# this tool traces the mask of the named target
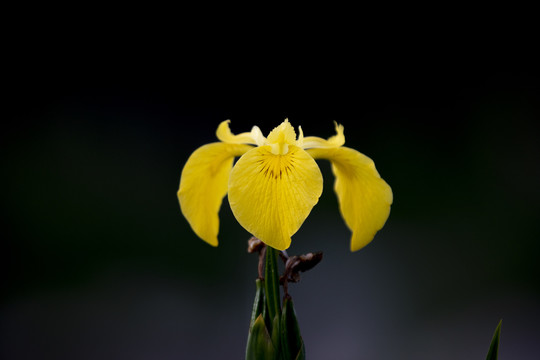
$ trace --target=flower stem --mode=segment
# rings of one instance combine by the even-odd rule
[[[277,250],[267,245],[266,250],[265,279],[265,289],[268,311],[272,322],[276,316],[281,316],[281,308],[280,293],[279,278],[277,256]]]

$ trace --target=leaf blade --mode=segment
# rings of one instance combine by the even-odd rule
[[[272,340],[267,329],[262,315],[259,315],[253,325],[249,333],[247,346],[246,351],[246,360],[275,360],[275,350],[273,345]]]
[[[501,319],[494,333],[490,346],[486,359],[487,360],[497,360],[498,356],[498,351],[500,339],[500,335],[502,322],[502,319]]]

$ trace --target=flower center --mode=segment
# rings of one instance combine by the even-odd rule
[[[276,155],[284,155],[288,153],[289,149],[289,145],[296,145],[296,134],[293,128],[287,119],[277,127],[273,129],[267,137],[266,144],[271,146],[271,152]]]

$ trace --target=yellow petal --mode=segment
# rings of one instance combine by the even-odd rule
[[[283,250],[289,247],[291,241],[290,237],[298,230],[318,200],[322,192],[322,175],[314,159],[303,150],[295,145],[289,145],[287,155],[276,155],[271,152],[271,146],[258,147],[251,150],[240,158],[231,172],[229,183],[229,192],[228,197],[232,211],[239,223],[249,232],[270,246],[279,250]]]
[[[265,139],[261,131],[257,126],[253,126],[251,132],[247,132],[241,133],[237,135],[232,134],[228,124],[229,124],[230,120],[227,120],[220,123],[216,132],[216,136],[220,141],[233,144],[243,144],[264,145]]]
[[[352,233],[351,244],[351,251],[356,251],[367,245],[384,225],[389,215],[393,197],[391,188],[379,175],[372,160],[354,149],[343,147],[339,148],[322,148],[306,150],[311,155],[317,159],[321,158],[331,160],[332,168],[336,179],[334,188],[339,200],[341,214]]]
[[[217,246],[218,242],[219,221],[218,214],[223,198],[227,194],[228,179],[235,155],[239,156],[253,148],[248,145],[219,143],[211,143],[198,148],[189,158],[182,171],[179,190],[177,194],[183,214],[196,234],[210,245]]]
[[[311,148],[331,148],[338,147],[342,146],[345,142],[344,131],[344,127],[336,122],[334,122],[335,125],[336,135],[333,136],[326,140],[318,137],[311,136],[303,138],[302,148],[306,149]]]

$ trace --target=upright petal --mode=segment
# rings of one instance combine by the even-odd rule
[[[302,137],[301,145],[300,145],[303,149],[314,148],[334,148],[342,146],[345,142],[344,131],[344,127],[336,122],[334,122],[335,126],[336,134],[326,140],[321,138],[312,136],[306,137]]]
[[[231,172],[229,183],[229,192],[228,197],[232,211],[238,221],[245,229],[268,245],[280,250],[290,247],[291,237],[300,227],[318,200],[322,192],[322,175],[314,159],[303,150],[295,145],[289,145],[287,155],[276,155],[271,152],[271,146],[258,147],[251,150],[240,158]]]
[[[351,251],[356,251],[367,245],[384,225],[389,215],[393,197],[391,188],[379,175],[372,160],[354,149],[343,147],[338,148],[319,148],[306,151],[316,159],[322,158],[330,160],[332,164],[332,169],[336,178],[334,188],[339,200],[341,214],[352,233],[351,244]]]
[[[253,148],[248,145],[239,144],[211,143],[198,148],[189,158],[182,171],[179,190],[177,194],[183,214],[196,234],[202,239],[214,247],[218,245],[219,218],[218,214],[223,198],[227,194],[228,178],[235,156],[240,156]]]
[[[230,120],[226,120],[221,122],[216,131],[216,135],[219,140],[223,142],[235,144],[243,144],[264,145],[265,139],[261,131],[257,126],[253,126],[251,132],[247,132],[241,133],[237,135],[232,134],[228,124],[229,124]]]

